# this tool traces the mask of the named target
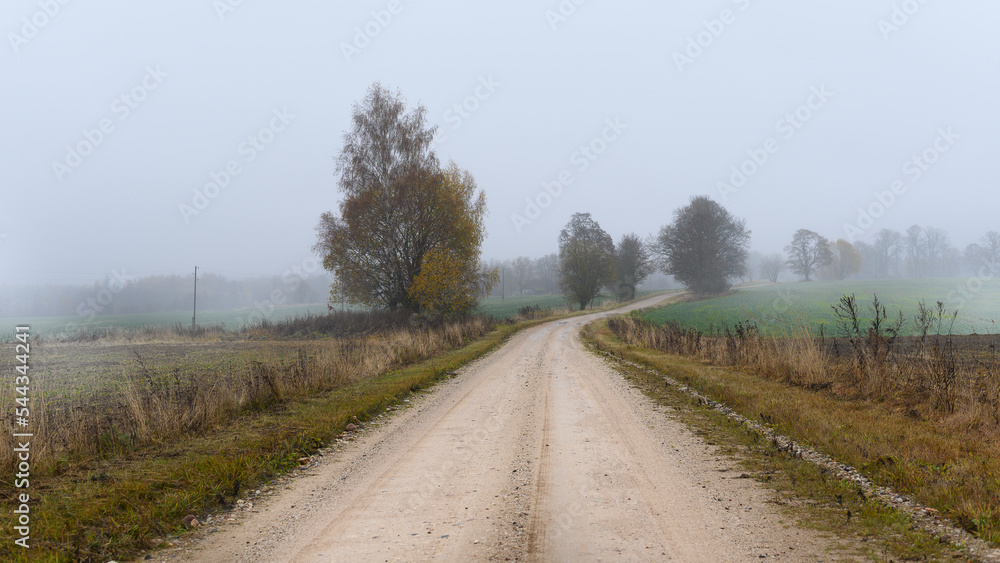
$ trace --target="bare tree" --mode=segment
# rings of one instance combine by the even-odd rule
[[[994,231],[990,231],[980,238],[980,243],[973,243],[968,245],[962,256],[965,269],[969,274],[978,275],[982,272],[984,267],[989,271],[996,271],[1000,266],[1000,233]]]
[[[872,257],[875,262],[873,266],[875,273],[875,277],[883,279],[900,275],[900,263],[904,249],[903,236],[898,232],[888,229],[882,229],[876,235],[872,247]]]
[[[521,256],[513,260],[510,265],[510,277],[517,288],[519,293],[523,293],[527,282],[532,278],[534,267],[531,259],[525,256]]]
[[[927,276],[926,265],[926,254],[925,237],[923,228],[917,225],[912,225],[906,232],[905,238],[906,268],[909,277],[918,278]]]
[[[635,298],[637,286],[644,282],[652,273],[654,269],[650,253],[642,239],[633,232],[622,236],[615,249],[615,256],[618,276],[617,289],[619,300],[629,300]]]
[[[984,262],[989,263],[987,259],[988,253],[984,247],[977,243],[971,243],[964,249],[962,258],[965,270],[970,273],[974,273]]]
[[[959,260],[958,252],[953,248],[945,231],[932,227],[921,227],[915,224],[907,230],[905,242],[906,248],[907,270],[910,276],[918,278],[952,274]]]
[[[740,277],[740,280],[744,283],[752,282],[755,274],[754,272],[759,270],[759,264],[761,257],[759,253],[750,251],[745,260],[743,273]]]
[[[706,295],[722,293],[731,287],[731,280],[744,276],[750,235],[744,220],[735,218],[721,205],[705,196],[692,197],[688,206],[675,210],[673,223],[661,228],[653,251],[659,256],[661,268],[690,290],[700,295]]]
[[[926,247],[926,254],[928,275],[935,276],[946,275],[950,273],[950,269],[955,253],[954,249],[951,245],[947,234],[944,230],[933,227],[926,227],[924,230],[924,240]]]
[[[812,273],[831,262],[832,258],[829,241],[817,233],[806,229],[800,229],[794,235],[792,241],[785,249],[789,257],[787,263],[793,272],[803,276],[806,281],[810,281]]]
[[[560,285],[567,298],[579,304],[581,309],[585,309],[598,294],[601,288],[613,282],[616,274],[614,255],[614,245],[611,238],[588,213],[575,213],[567,225],[559,235]]]
[[[1000,265],[1000,232],[994,231],[989,231],[982,238],[982,245],[985,259],[989,264]]]
[[[777,253],[772,253],[761,258],[760,265],[760,271],[761,275],[772,283],[777,283],[779,276],[785,268],[786,262],[785,258],[781,255]]]
[[[541,257],[536,260],[534,266],[535,274],[543,283],[547,293],[555,293],[558,288],[559,280],[559,259],[558,254],[553,253]]]

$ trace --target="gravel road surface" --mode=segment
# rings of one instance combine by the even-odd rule
[[[599,359],[586,351],[577,336],[581,327],[605,312],[545,324],[517,334],[505,345],[380,421],[369,423],[273,491],[248,500],[231,522],[220,516],[178,547],[154,553],[154,559],[205,561],[573,561],[678,561],[682,562],[835,561],[843,559],[819,533],[799,528],[773,501],[775,495],[747,477],[731,461],[647,399]],[[664,295],[628,307],[649,306]]]

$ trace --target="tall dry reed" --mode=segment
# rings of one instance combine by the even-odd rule
[[[623,316],[610,319],[607,325],[617,337],[627,344],[694,358],[706,363],[737,367],[786,383],[851,398],[895,404],[915,417],[933,417],[947,423],[980,428],[991,435],[1000,432],[1000,364],[995,336],[958,336],[941,333],[931,333],[916,337],[903,337],[861,327],[854,333],[841,338],[813,337],[805,327],[780,337],[766,337],[752,324],[743,323],[712,335],[670,324],[661,326],[634,316]]]

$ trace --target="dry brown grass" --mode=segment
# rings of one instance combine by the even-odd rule
[[[198,334],[199,341],[176,345],[136,344],[145,340],[168,341],[169,333],[151,332],[99,342],[48,343],[33,356],[42,364],[33,369],[32,412],[34,435],[32,450],[34,466],[42,471],[59,473],[59,465],[92,458],[114,458],[152,443],[163,443],[182,436],[202,434],[246,412],[260,411],[283,402],[342,387],[436,355],[482,337],[493,328],[493,321],[481,317],[430,325],[392,320],[380,331],[375,323],[360,323],[354,328],[363,335],[300,341],[272,340],[214,343],[216,333]],[[0,467],[14,467],[14,448],[7,440],[0,442]],[[82,379],[73,381],[85,358],[93,360],[93,369]],[[11,385],[0,388],[0,399],[6,404],[13,402]],[[275,331],[258,327],[251,337],[273,336]],[[50,363],[47,370],[44,360],[57,356],[65,358],[61,364]]]
[[[784,338],[764,338],[751,326],[741,325],[714,337],[675,327],[661,326],[629,316],[610,319],[607,327],[627,348],[618,351],[630,358],[662,369],[668,366],[673,375],[749,417],[772,421],[807,443],[818,444],[831,455],[866,471],[877,481],[916,496],[920,501],[941,511],[984,539],[1000,545],[1000,367],[991,338],[936,335],[886,341],[883,334],[863,334],[862,340],[814,338],[804,332]],[[668,359],[670,354],[696,358],[704,370],[697,370]]]
[[[14,530],[10,526],[0,542],[0,561],[90,561],[131,560],[185,529],[181,519],[188,514],[203,515],[228,508],[236,496],[300,465],[299,461],[340,435],[350,421],[367,421],[413,394],[451,376],[458,368],[500,346],[510,335],[544,320],[495,327],[488,319],[441,325],[411,325],[408,317],[404,326],[388,327],[375,334],[339,338],[167,344],[50,343],[32,352],[38,378],[47,382],[46,395],[86,409],[91,402],[99,407],[68,418],[46,414],[44,419],[65,427],[77,420],[90,424],[104,416],[110,406],[123,412],[120,419],[134,421],[135,443],[150,442],[116,456],[109,449],[102,459],[84,451],[69,457],[64,448],[45,455],[54,459],[47,471],[32,467],[32,551],[25,551],[13,545]],[[177,412],[148,410],[144,401],[151,401],[143,363],[159,396],[166,396],[168,386],[184,390],[186,381],[214,383],[217,388],[204,396],[233,397],[234,401],[269,390],[274,382],[281,401],[257,412],[249,405],[214,427],[192,433],[178,424],[184,434],[170,439],[156,439],[156,420],[187,420]],[[399,364],[436,350],[442,351],[405,366]],[[13,489],[4,499],[12,511],[14,507]],[[314,385],[331,388],[325,392],[305,391]],[[80,442],[88,445],[88,432],[80,432]],[[377,369],[382,371],[366,378],[364,372]],[[46,374],[63,376],[58,380],[42,377]]]
[[[913,416],[960,420],[986,428],[1000,429],[1000,356],[996,355],[995,337],[940,335],[890,339],[883,335],[867,334],[853,342],[851,338],[816,338],[804,328],[780,337],[763,337],[752,324],[740,324],[724,331],[720,336],[707,336],[697,331],[671,326],[660,326],[633,316],[613,318],[608,325],[616,335],[628,344],[696,358],[710,364],[739,367],[772,379],[814,390],[827,389],[839,397],[887,403],[912,412]]]

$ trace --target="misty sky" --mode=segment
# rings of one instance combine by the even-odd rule
[[[338,203],[334,162],[354,104],[376,80],[401,91],[411,106],[421,102],[439,131],[438,156],[471,171],[490,200],[485,258],[554,253],[558,233],[574,212],[589,211],[616,240],[624,232],[654,233],[693,195],[708,194],[748,222],[756,251],[781,251],[797,228],[811,228],[830,238],[866,238],[882,227],[902,230],[915,223],[946,228],[959,249],[1000,224],[997,161],[1000,125],[1000,3],[984,0],[898,0],[653,2],[588,0],[488,2],[174,0],[167,2],[4,0],[2,12],[0,165],[3,205],[0,220],[0,283],[88,283],[122,270],[130,275],[187,274],[195,268],[232,277],[279,273],[309,262],[319,215]],[[878,218],[859,218],[859,208],[871,209]]]

